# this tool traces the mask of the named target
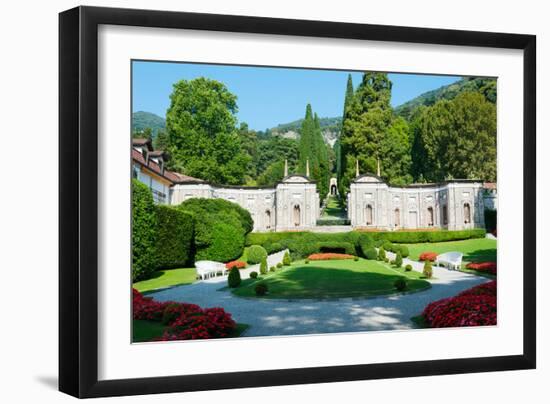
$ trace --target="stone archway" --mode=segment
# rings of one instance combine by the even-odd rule
[[[271,212],[269,209],[265,211],[265,215],[266,229],[271,229]]]
[[[468,203],[464,203],[464,208],[463,206],[464,213],[463,211],[464,217],[464,223],[466,224],[470,224],[471,222],[471,211],[470,204]]]
[[[335,184],[334,184],[332,185],[331,186],[331,195],[335,196],[337,193],[337,188]]]
[[[299,205],[294,205],[293,210],[293,223],[295,227],[300,226],[301,222],[300,220],[301,218],[301,210]]]
[[[365,219],[366,225],[372,225],[373,223],[373,209],[371,205],[369,204],[368,204],[365,209]]]

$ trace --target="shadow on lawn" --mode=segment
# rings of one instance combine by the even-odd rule
[[[469,262],[483,262],[492,261],[496,262],[497,258],[497,249],[482,249],[463,254],[463,260]]]

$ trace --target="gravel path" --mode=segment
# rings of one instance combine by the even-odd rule
[[[222,307],[232,314],[236,322],[249,324],[250,328],[245,332],[244,336],[292,335],[325,333],[404,329],[415,328],[410,318],[419,314],[427,304],[435,300],[455,295],[461,291],[481,283],[488,282],[486,278],[434,266],[433,273],[432,288],[426,291],[405,295],[371,298],[352,298],[333,300],[276,300],[236,297],[228,290],[219,290],[227,285],[226,276],[177,287],[162,291],[149,295],[160,301],[171,300],[198,304],[203,307]],[[269,267],[281,261],[284,251],[268,257]],[[422,271],[422,263],[405,259],[403,264],[412,263],[414,270]],[[258,269],[247,269],[248,272]]]

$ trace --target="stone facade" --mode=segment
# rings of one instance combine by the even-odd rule
[[[384,230],[405,229],[436,228],[455,230],[469,229],[477,227],[484,227],[484,215],[483,182],[473,180],[457,180],[434,184],[422,184],[399,187],[390,186],[379,177],[371,174],[359,176],[352,182],[348,196],[348,215],[353,228],[367,228]]]
[[[254,221],[254,231],[310,230],[316,225],[316,221],[319,216],[319,196],[316,188],[316,184],[303,175],[291,175],[286,177],[274,188],[245,187],[233,186],[221,186],[213,185],[202,182],[191,182],[176,184],[171,188],[170,203],[176,205],[190,198],[221,198],[237,204],[249,211]]]

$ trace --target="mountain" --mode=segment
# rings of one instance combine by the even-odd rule
[[[326,117],[319,119],[323,137],[326,143],[332,147],[340,132],[341,126],[341,117],[334,117],[330,118]],[[299,138],[299,133],[303,119],[299,119],[288,123],[278,125],[268,130],[271,135],[275,136],[279,136],[284,138],[297,139]]]
[[[151,128],[153,132],[153,137],[157,134],[159,130],[164,130],[166,126],[165,119],[153,113],[143,111],[139,111],[132,114],[132,132],[142,131],[146,128]]]
[[[474,78],[466,77],[456,82],[422,94],[396,107],[394,110],[396,114],[408,120],[420,106],[430,106],[443,99],[449,100],[454,98],[459,94],[466,91],[480,92],[484,95],[488,101],[496,103],[496,79],[482,78]]]

